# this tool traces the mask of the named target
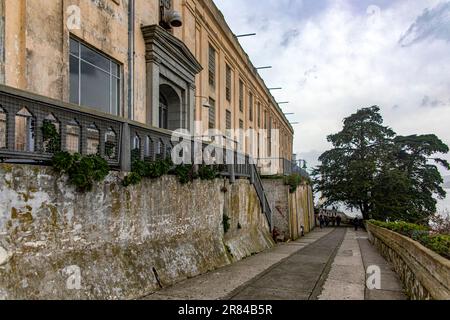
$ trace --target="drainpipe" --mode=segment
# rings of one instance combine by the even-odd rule
[[[128,81],[128,118],[134,120],[134,80],[135,58],[135,0],[129,0],[128,15],[129,26],[128,29],[128,74],[129,72]]]

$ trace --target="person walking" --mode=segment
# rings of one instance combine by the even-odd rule
[[[340,227],[341,222],[342,218],[338,215],[336,219],[337,227]]]
[[[355,231],[358,231],[358,228],[359,220],[356,216],[353,221]]]
[[[324,219],[322,213],[319,217],[320,230],[321,229],[323,229],[324,223]]]

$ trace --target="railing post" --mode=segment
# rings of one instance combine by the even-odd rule
[[[249,160],[249,163],[246,165],[249,167],[250,171],[250,180],[251,184],[255,184],[255,172],[254,167],[250,162]]]
[[[230,183],[235,183],[236,179],[235,180],[235,175],[236,157],[236,151],[233,151],[233,161],[232,159],[231,164],[228,164],[229,168],[230,179]]]
[[[121,133],[121,149],[120,160],[121,170],[125,172],[130,172],[131,170],[131,144],[130,146],[131,138],[129,124],[125,122],[125,123],[122,124]]]

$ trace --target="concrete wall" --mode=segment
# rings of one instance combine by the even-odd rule
[[[399,275],[410,298],[417,300],[427,300],[431,299],[442,300],[450,300],[450,260],[446,259],[418,243],[409,238],[389,230],[368,223],[367,227],[369,234],[370,240],[378,249],[384,257],[394,265],[395,270]]]
[[[299,186],[295,193],[289,193],[289,186],[286,186],[283,179],[262,179],[265,191],[272,210],[274,226],[280,235],[279,240],[285,241],[298,239],[301,235],[301,228],[303,225],[305,233],[310,232],[314,227],[314,213],[312,191],[310,186]]]
[[[167,176],[157,180],[146,180],[137,186],[126,188],[122,187],[120,173],[111,173],[104,182],[95,186],[93,192],[80,194],[67,184],[66,177],[57,177],[50,168],[35,166],[1,164],[0,169],[0,298],[39,299],[106,299],[135,298],[176,282],[209,271],[273,246],[266,219],[262,213],[255,190],[247,180],[239,180],[231,186],[226,180],[198,181],[184,186],[179,184],[175,177]],[[231,230],[224,235],[223,224],[223,213],[230,217]]]

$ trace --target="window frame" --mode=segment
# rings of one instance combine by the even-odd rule
[[[70,34],[69,41],[69,98],[70,102],[82,106],[81,100],[82,94],[81,86],[82,82],[82,63],[84,63],[107,74],[109,78],[109,114],[119,116],[122,114],[123,90],[124,81],[123,80],[123,64],[80,39]],[[81,51],[82,46],[83,46],[109,61],[109,71],[82,58]],[[72,90],[71,85],[70,60],[73,56],[77,61],[78,83],[78,92],[77,103],[71,101],[71,92]],[[112,89],[114,81],[119,81],[116,90],[117,98],[116,106],[113,106],[113,91]],[[77,45],[78,55],[72,53],[71,46],[73,40]],[[93,108],[102,112],[104,111],[95,106],[85,105],[87,107]],[[117,66],[117,74],[114,74],[113,69],[114,64]],[[115,107],[117,110],[113,111]]]

